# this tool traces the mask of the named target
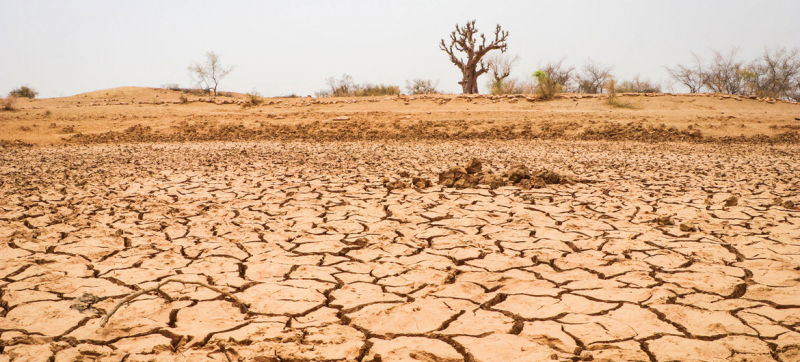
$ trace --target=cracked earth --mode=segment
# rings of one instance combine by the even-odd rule
[[[798,146],[493,141],[489,142],[321,143],[290,142],[105,145],[0,150],[0,362],[13,361],[513,361],[800,361],[800,214]],[[456,189],[441,186],[387,190],[382,181],[403,171],[435,181],[437,173],[475,157],[498,173],[517,163],[574,176],[578,183],[526,190],[515,187]],[[203,283],[227,292],[245,304],[197,284],[170,283],[125,304],[102,327],[100,318],[127,296],[170,279]]]

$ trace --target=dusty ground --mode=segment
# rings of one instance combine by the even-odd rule
[[[180,92],[160,89],[128,87],[92,92],[70,97],[47,99],[17,100],[17,111],[0,111],[0,146],[14,140],[35,144],[130,142],[162,142],[192,140],[343,140],[410,139],[567,139],[592,140],[685,141],[700,142],[717,141],[800,142],[800,105],[780,102],[715,95],[659,95],[621,96],[620,103],[628,107],[613,107],[603,98],[567,94],[555,100],[530,102],[525,98],[463,98],[451,95],[357,98],[268,98],[261,106],[245,108],[232,102],[243,102],[246,98],[242,93],[215,99],[218,104],[204,102],[212,99],[189,94],[185,105],[179,102]]]
[[[0,149],[0,361],[463,361],[535,361],[558,360],[630,361],[800,361],[800,213],[798,145],[544,141],[485,141],[464,142],[249,142],[82,145]],[[435,180],[435,173],[474,157],[500,172],[515,162],[568,174],[587,182],[524,191],[514,187],[455,190],[441,187],[387,191],[380,180],[405,171]],[[122,306],[103,328],[99,318],[130,293],[171,278],[214,285],[249,306],[242,309],[232,298],[193,284],[173,283]]]

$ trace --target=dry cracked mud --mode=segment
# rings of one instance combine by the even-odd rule
[[[800,361],[800,214],[798,146],[491,141],[474,142],[322,143],[291,142],[100,145],[0,150],[0,361],[499,361]],[[387,190],[381,181],[401,171],[430,179],[455,164],[463,164],[476,156],[485,168],[500,172],[515,164],[554,170],[586,182],[525,190],[515,187],[453,189],[440,186]],[[103,327],[100,318],[130,294],[170,279],[204,283],[226,292],[248,306],[198,284],[169,283],[122,306]]]

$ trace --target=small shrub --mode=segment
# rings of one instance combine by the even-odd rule
[[[641,79],[638,75],[633,77],[633,79],[629,81],[624,81],[618,84],[616,88],[616,92],[623,93],[661,93],[661,87],[659,84],[652,82],[648,79]]]
[[[257,106],[263,103],[262,95],[253,89],[252,91],[245,94],[249,97],[249,101],[252,105]]]
[[[406,80],[406,90],[409,92],[407,93],[412,95],[423,94],[430,94],[439,93],[441,92],[437,89],[439,81],[434,82],[431,80],[418,79],[414,79],[411,81]]]
[[[171,84],[165,84],[161,86],[162,89],[176,91],[183,91],[183,90],[178,84],[174,83],[169,83]]]
[[[547,72],[540,70],[533,74],[537,81],[535,92],[538,95],[543,99],[552,99],[554,96],[562,91],[562,86],[558,83],[548,76]]]
[[[36,90],[27,86],[22,86],[11,91],[9,94],[10,97],[17,97],[21,98],[23,97],[33,99],[40,93],[36,91]]]
[[[52,115],[52,111],[51,110],[47,110],[44,114],[45,117],[48,117]]]
[[[487,85],[491,94],[497,95],[510,94],[532,94],[536,92],[536,83],[532,80],[521,80],[514,78],[507,78],[502,80],[490,81]]]
[[[16,99],[15,97],[8,97],[1,102],[0,105],[4,111],[12,111],[16,109],[15,105]]]
[[[615,80],[612,78],[606,83],[605,87],[609,94],[609,96],[606,102],[609,105],[615,108],[621,108],[636,109],[637,107],[632,104],[628,102],[621,101],[617,96],[617,92],[619,88],[616,84]]]
[[[188,98],[185,94],[181,94],[179,97],[179,99],[180,103],[185,104],[189,103],[189,99]]]
[[[373,96],[396,95],[400,95],[400,87],[395,85],[389,85],[365,83],[362,85],[356,85],[350,75],[344,74],[340,81],[332,77],[325,82],[328,84],[329,89],[319,91],[314,93],[318,97],[354,97]]]

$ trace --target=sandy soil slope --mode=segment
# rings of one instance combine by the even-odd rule
[[[226,142],[114,144],[0,149],[0,361],[547,361],[800,361],[800,166],[798,145],[576,141],[479,140],[475,141],[341,142]],[[436,181],[436,173],[474,157],[498,172],[518,163],[571,175],[584,182],[527,190],[515,187],[458,189],[437,186],[387,191],[381,180],[406,172]],[[256,108],[190,104],[205,110],[201,117],[247,122],[263,112],[298,117],[309,108]],[[123,306],[101,327],[101,316],[128,295],[170,279],[202,283],[226,294],[195,284],[170,283]],[[159,118],[143,120],[151,109],[176,110],[175,121],[183,118],[179,105],[143,105],[135,119],[107,120],[124,129],[134,122],[159,127]],[[109,112],[114,106],[53,110],[55,117],[70,117],[83,133],[97,121],[83,119],[80,112]],[[788,109],[765,116],[764,123],[783,124],[795,105],[714,100],[728,104]],[[408,104],[409,111],[391,110],[386,118],[414,116],[453,105],[427,105],[421,100]],[[360,117],[354,109],[393,102],[344,104],[338,110],[311,114]],[[641,98],[641,102],[690,102],[693,98]],[[57,138],[46,133],[28,141],[47,143]],[[578,108],[592,101],[560,100]],[[505,108],[541,106],[523,101]],[[738,118],[747,128],[759,120]],[[677,117],[663,122],[695,122]]]
[[[800,105],[765,99],[752,99],[715,95],[671,95],[667,94],[627,95],[618,99],[629,107],[612,107],[603,96],[565,94],[552,101],[532,101],[531,97],[515,96],[468,98],[446,95],[358,98],[268,98],[258,107],[243,107],[246,97],[241,94],[212,98],[187,95],[188,104],[180,103],[181,92],[149,88],[125,87],[87,93],[70,97],[47,99],[17,100],[17,111],[0,111],[0,145],[16,140],[35,144],[86,143],[204,140],[310,140],[449,139],[550,139],[722,142],[742,140],[790,143],[800,142]]]

